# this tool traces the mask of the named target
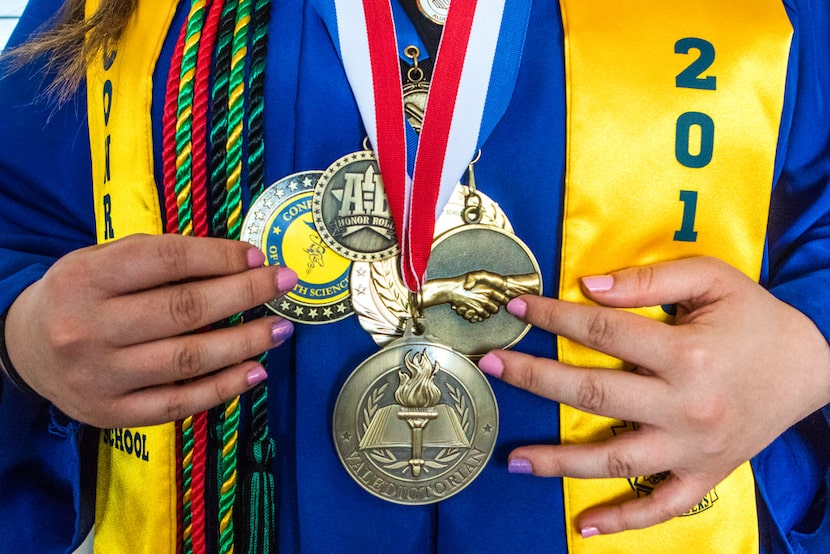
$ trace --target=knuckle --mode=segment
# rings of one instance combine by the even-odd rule
[[[260,303],[259,301],[262,295],[259,293],[259,289],[257,281],[254,278],[250,277],[245,279],[240,294],[241,300],[245,303],[246,307],[253,307]],[[271,285],[268,292],[268,296],[272,298],[277,296],[278,292],[275,279],[270,279]]]
[[[531,358],[520,365],[515,373],[515,382],[516,386],[529,391],[534,392],[542,390],[542,374],[540,369],[534,364],[535,358]]]
[[[652,290],[651,289],[654,283],[655,271],[652,266],[640,266],[634,269],[634,278],[637,286],[637,290],[644,291]]]
[[[587,336],[587,344],[599,350],[603,350],[613,343],[615,330],[608,317],[607,313],[603,310],[596,310],[588,322],[586,334]]]
[[[693,339],[688,339],[677,345],[671,354],[673,359],[690,374],[696,374],[709,367],[717,359],[711,350],[701,341]]]
[[[625,478],[634,476],[635,473],[633,464],[629,457],[618,450],[613,450],[608,453],[606,462],[608,475],[613,478]]]
[[[597,413],[601,412],[605,404],[605,388],[602,381],[599,376],[592,372],[586,372],[578,384],[578,388],[576,394],[576,407],[584,411],[592,413]]]
[[[205,313],[207,312],[206,299],[197,290],[194,286],[183,285],[171,289],[169,310],[170,315],[174,322],[181,326],[189,329],[199,326]]]
[[[213,385],[211,388],[211,397],[210,401],[211,405],[216,406],[220,405],[238,396],[238,392],[232,389],[232,387],[222,379],[217,379],[213,381]]]
[[[66,354],[76,352],[80,347],[86,343],[86,336],[85,327],[76,317],[63,315],[50,318],[46,321],[45,336],[48,344],[57,352]]]
[[[203,370],[203,364],[204,354],[199,344],[192,341],[188,341],[183,344],[175,351],[172,362],[172,366],[175,373],[182,378],[190,378],[201,374]]]

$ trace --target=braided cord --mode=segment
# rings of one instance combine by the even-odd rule
[[[244,80],[250,18],[250,0],[240,0],[237,8],[231,50],[231,61],[229,77],[228,114],[228,134],[226,146],[226,196],[224,205],[227,223],[227,237],[233,239],[240,237],[242,204],[241,188],[242,184],[242,155],[244,139],[243,120],[245,105],[245,85]],[[221,552],[234,552],[234,505],[236,500],[237,472],[238,429],[241,412],[239,397],[226,404],[223,423],[222,478],[219,506],[220,528],[219,546]],[[231,318],[231,326],[242,322],[241,313]]]
[[[176,197],[179,233],[186,236],[194,236],[193,219],[193,211],[192,152],[193,106],[195,87],[196,67],[205,13],[206,0],[192,0],[185,26],[185,37],[181,68],[179,76],[179,93],[175,136],[176,146]],[[194,455],[194,419],[191,415],[182,422],[182,510],[183,518],[182,541],[182,553],[189,554],[193,552],[193,515],[192,508],[193,496],[192,483]]]
[[[175,139],[177,116],[177,107],[179,92],[179,76],[181,71],[186,29],[182,27],[175,48],[168,74],[164,110],[162,121],[162,173],[166,220],[165,231],[169,233],[178,233],[178,207],[176,201],[176,148]],[[181,421],[176,421],[175,426],[176,437],[175,441],[176,463],[176,537],[177,553],[181,553],[183,526],[183,503],[182,446],[183,442]]]
[[[223,4],[221,0],[210,0],[197,55],[192,114],[193,123],[192,132],[192,174],[193,228],[196,236],[208,236],[207,205],[207,158],[206,143],[212,59]],[[208,450],[208,412],[201,412],[193,417],[192,427],[193,445],[191,484],[191,535],[192,553],[197,554],[206,554],[208,550],[206,538],[207,532],[206,519],[206,489]]]
[[[251,16],[251,0],[240,0],[237,12],[232,46],[231,67],[229,78],[227,161],[227,174],[226,178],[228,238],[239,239],[242,221],[241,215],[242,209],[241,192],[242,170],[242,155],[244,143],[244,123],[246,92],[245,74]]]
[[[220,18],[214,61],[214,81],[211,99],[211,121],[209,161],[210,172],[209,196],[210,226],[212,236],[227,236],[226,202],[228,197],[225,192],[226,174],[226,159],[228,92],[232,40],[238,0],[226,0]],[[219,499],[215,514],[216,529],[210,537],[212,549],[217,552],[228,552],[228,542],[232,550],[232,528],[227,528],[232,521],[233,496],[226,497],[224,493],[231,488],[230,484],[231,478],[235,480],[235,470],[226,475],[227,442],[225,438],[227,414],[233,419],[236,414],[226,406],[210,412],[216,416],[211,418],[209,424],[218,447],[211,469],[215,479],[211,487],[216,491]],[[216,327],[225,327],[229,322],[218,323]],[[230,422],[228,431],[234,428],[234,422]]]
[[[276,482],[271,466],[276,453],[276,444],[269,434],[267,413],[268,391],[266,383],[260,383],[250,394],[251,431],[247,441],[246,452],[249,470],[243,482],[242,507],[248,517],[240,518],[247,523],[248,529],[241,535],[243,552],[250,554],[270,554],[276,550]],[[265,66],[267,50],[267,37],[271,8],[270,0],[256,0],[252,19],[253,37],[251,46],[250,90],[250,107],[247,120],[249,141],[248,164],[249,187],[252,201],[258,197],[265,188],[264,169],[264,118]],[[260,356],[260,362],[265,366],[267,362],[267,352]],[[253,317],[262,317],[263,308],[254,312]]]
[[[214,84],[212,92],[210,146],[210,202],[212,233],[215,236],[227,236],[227,219],[225,207],[226,197],[226,146],[227,142],[229,79],[231,61],[233,33],[236,17],[236,12],[239,0],[227,0],[222,13],[219,27],[214,66],[215,67]]]

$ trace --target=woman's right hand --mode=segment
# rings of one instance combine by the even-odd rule
[[[223,239],[184,237],[176,235],[135,235],[112,243],[80,249],[58,260],[46,274],[22,293],[11,306],[6,320],[6,343],[10,358],[22,380],[70,417],[98,427],[142,426],[176,420],[218,405],[252,388],[267,376],[261,365],[250,359],[282,343],[294,330],[289,321],[269,316],[229,328],[193,333],[215,322],[260,305],[294,288],[298,276],[289,268],[263,267],[264,255],[248,243]]]

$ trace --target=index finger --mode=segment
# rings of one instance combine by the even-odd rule
[[[673,345],[678,338],[677,328],[634,313],[601,306],[590,306],[531,295],[524,295],[510,301],[507,306],[508,312],[535,326],[569,339],[592,349],[649,369],[668,367],[672,357]]]
[[[115,296],[156,287],[167,283],[196,278],[230,275],[263,265],[265,258],[259,249],[248,243],[225,239],[198,237],[189,237],[172,234],[157,235],[134,235],[93,249],[91,263],[95,272],[100,273],[100,290],[107,296]]]

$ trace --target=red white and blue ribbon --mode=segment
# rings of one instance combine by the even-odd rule
[[[465,0],[451,3],[436,60],[420,136],[414,133],[405,118],[401,85],[399,57],[391,0],[334,0],[334,15],[339,52],[369,138],[374,147],[401,244],[401,268],[404,281],[410,290],[418,290],[423,282],[431,249],[435,222],[467,167],[506,109],[514,90],[530,9],[530,0]],[[324,7],[324,19],[331,25],[331,13]]]

